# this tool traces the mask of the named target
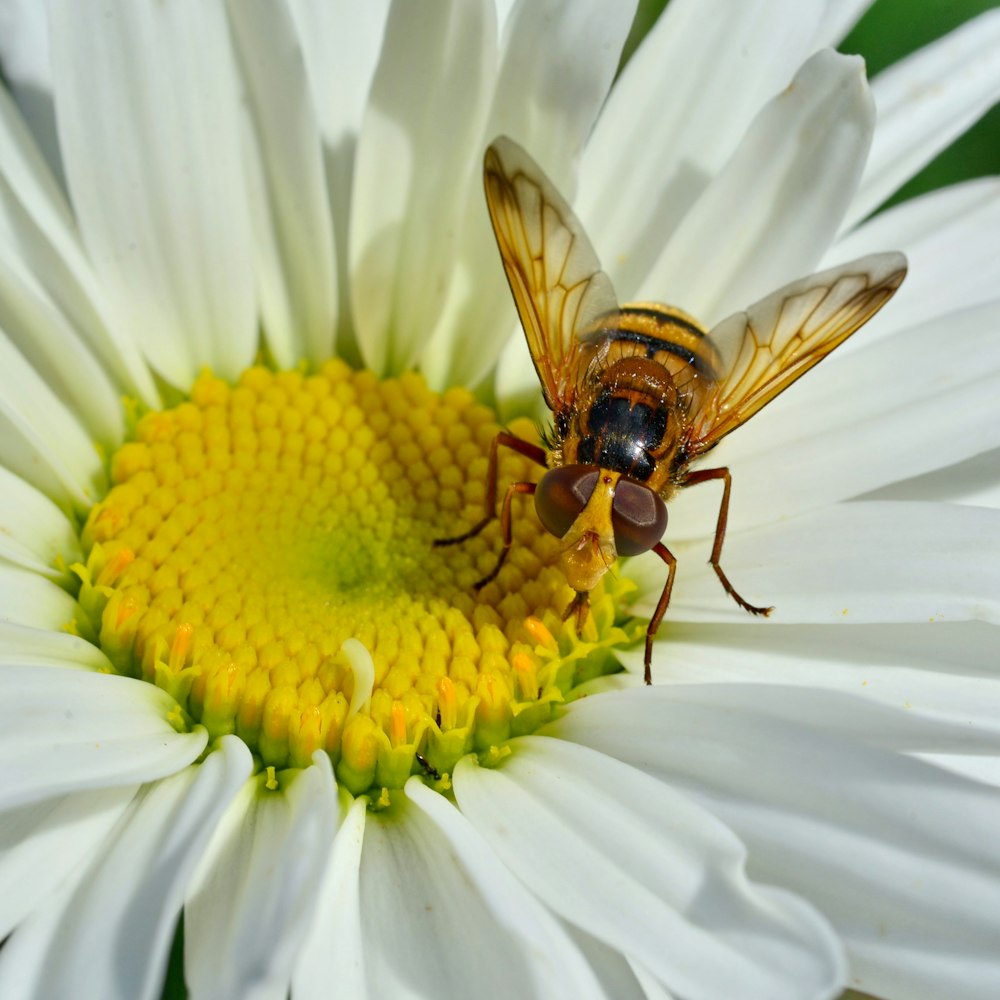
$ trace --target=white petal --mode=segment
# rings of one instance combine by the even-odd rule
[[[353,313],[364,362],[377,372],[398,372],[411,365],[438,317],[450,277],[465,195],[478,171],[478,157],[468,156],[480,139],[495,59],[495,14],[491,0],[453,0],[431,6],[394,3],[358,144],[352,203],[350,253]]]
[[[249,102],[254,142],[252,157],[260,159],[265,181],[263,199],[253,199],[261,224],[257,227],[258,251],[264,259],[257,267],[265,336],[279,366],[293,367],[304,356],[317,363],[331,356],[336,322],[336,272],[331,214],[326,187],[318,126],[310,98],[304,61],[295,36],[291,14],[285,6],[265,0],[229,2],[228,9]]]
[[[845,975],[838,944],[821,918],[795,897],[749,884],[743,873],[743,849],[730,832],[674,790],[606,757],[547,737],[526,737],[515,741],[502,767],[487,771],[466,757],[455,769],[455,791],[460,807],[507,865],[561,916],[633,958],[672,991],[688,997],[829,997]]]
[[[375,667],[371,654],[361,641],[353,637],[349,637],[342,643],[340,651],[346,658],[353,678],[353,691],[347,715],[348,720],[354,717],[360,709],[369,705],[375,681]]]
[[[5,621],[17,625],[46,630],[57,630],[72,622],[86,621],[84,614],[75,600],[60,586],[33,571],[0,562],[0,613]]]
[[[323,139],[326,181],[333,218],[336,253],[339,313],[338,352],[353,359],[359,358],[350,319],[349,226],[357,138],[381,47],[389,8],[389,0],[367,0],[362,5],[350,0],[328,0],[324,4],[310,0],[290,0],[289,4],[297,29],[312,93],[312,101]]]
[[[812,42],[824,4],[815,0],[792,4],[753,0],[736,4],[726,0],[673,0],[634,54],[614,86],[581,159],[578,213],[623,301],[633,299],[669,236],[736,148],[760,108],[788,83],[801,63],[816,49]],[[686,286],[667,282],[656,294],[678,298]],[[730,237],[716,232],[710,249],[718,251],[716,240]]]
[[[325,144],[334,152],[346,139],[359,131],[379,55],[389,8],[389,0],[378,0],[360,5],[347,0],[334,0],[319,5],[309,0],[287,0],[303,52],[314,104]]]
[[[89,641],[61,630],[40,629],[8,622],[0,622],[0,665],[41,666],[51,666],[91,670],[106,673],[113,671],[110,662],[101,650]]]
[[[873,4],[874,0],[827,0],[822,18],[814,38],[814,43],[817,47],[828,46],[834,47],[842,41],[863,15]]]
[[[65,566],[83,560],[76,530],[63,512],[44,495],[22,479],[0,467],[0,557],[22,567],[43,575],[65,587],[72,581]]]
[[[851,353],[830,358],[733,435],[729,449],[711,455],[711,464],[729,464],[734,477],[729,526],[735,531],[795,515],[966,459],[1000,445],[1000,422],[983,419],[1000,394],[1000,304],[998,300],[860,345]],[[718,486],[682,491],[670,507],[678,538],[712,532],[719,497]],[[949,347],[942,351],[943,334]]]
[[[813,625],[758,629],[751,625],[676,624],[666,627],[654,650],[653,681],[668,684],[733,684],[794,685],[810,690],[836,690],[905,711],[911,716],[955,722],[969,732],[970,744],[975,736],[1000,732],[995,667],[998,636],[994,626],[979,622],[902,625],[873,625],[852,628]],[[644,653],[639,649],[619,655],[635,678],[642,678]]]
[[[757,877],[796,890],[822,908],[848,944],[854,984],[879,996],[990,998],[996,984],[995,942],[1000,934],[1000,849],[994,833],[1000,820],[1000,797],[996,790],[976,785],[915,760],[880,748],[879,744],[910,745],[921,729],[932,743],[939,726],[834,693],[715,686],[628,691],[579,701],[552,729],[561,737],[579,740],[669,782],[680,783],[741,834],[750,847],[749,870]]]
[[[965,753],[921,753],[914,756],[951,772],[978,782],[1000,788],[1000,758],[993,756],[974,755]]]
[[[0,6],[0,59],[6,79],[42,90],[51,90],[51,75],[49,69],[48,25],[45,5],[26,0],[5,0]]]
[[[975,753],[995,755],[1000,742],[997,732],[969,725],[969,719],[947,718],[888,706],[844,692],[803,685],[732,683],[719,684],[675,684],[650,688],[643,685],[576,700],[561,717],[543,729],[544,735],[580,743],[691,791],[690,770],[694,756],[705,756],[697,777],[703,792],[716,785],[736,780],[744,767],[741,757],[744,749],[755,745],[756,733],[770,733],[769,738],[759,744],[761,753],[777,753],[779,744],[791,745],[813,731],[816,735],[815,758],[844,752],[846,761],[862,749],[896,753]],[[676,757],[676,744],[690,740],[696,746]],[[766,788],[769,778],[762,774],[760,786]],[[715,743],[715,751],[706,755],[707,746]]]
[[[0,956],[0,994],[28,997],[73,997],[82,1000],[151,1000],[159,995],[167,959],[186,884],[223,810],[249,774],[253,764],[245,743],[228,736],[204,762],[144,788],[123,817],[105,853],[62,908],[51,907],[19,928],[6,944]]]
[[[125,785],[157,779],[183,768],[202,753],[207,740],[204,730],[178,734],[167,720],[176,703],[169,695],[150,684],[118,676],[49,667],[24,667],[12,665],[2,668],[6,694],[0,703],[0,757],[5,778],[0,805],[8,809],[83,789]]]
[[[354,800],[341,791],[341,814],[343,818],[332,846],[326,871],[321,884],[313,919],[304,933],[304,941],[292,979],[292,995],[298,1000],[327,1000],[330,994],[330,984],[336,982],[339,992],[352,1000],[367,1000],[368,995],[366,982],[360,912],[359,887],[360,863],[368,801],[365,797]]]
[[[559,189],[570,195],[575,187],[574,164],[607,97],[636,8],[636,0],[587,0],[569,5],[555,0],[518,0],[504,24],[498,74],[483,145],[499,134],[507,134],[521,142],[538,161],[547,164]]]
[[[563,921],[568,934],[588,960],[594,973],[598,978],[609,1000],[671,1000],[662,986],[648,975],[644,975],[641,984],[634,966],[623,953],[607,945],[570,923]]]
[[[727,537],[721,563],[736,589],[751,602],[774,604],[770,623],[875,623],[979,620],[1000,623],[1000,511],[939,504],[870,501],[842,504]],[[707,558],[711,546],[706,540],[703,547],[675,547],[679,562],[678,580],[667,618],[673,620],[747,622],[747,616],[723,591],[713,571],[700,561]],[[660,560],[641,557],[628,563],[627,575],[638,580],[644,596],[635,606],[640,614],[651,614],[665,577]]]
[[[164,4],[102,3],[59,0],[52,5],[53,68],[60,136],[69,187],[90,257],[111,298],[116,320],[132,330],[155,367],[175,385],[188,386],[201,367],[208,364],[223,377],[233,377],[253,359],[257,336],[251,232],[241,160],[237,87],[224,11],[218,4]]]
[[[894,298],[865,328],[863,338],[852,338],[843,348],[848,352],[863,343],[997,298],[1000,278],[1000,179],[983,178],[928,193],[879,213],[833,245],[821,265],[825,267],[884,249],[901,249],[908,258],[909,274]]]
[[[22,298],[29,293],[32,315],[23,319],[26,326],[35,328],[37,336],[49,339],[68,336],[81,338],[119,382],[150,405],[157,405],[158,396],[149,372],[138,351],[132,331],[111,330],[103,306],[103,292],[83,252],[75,223],[62,191],[56,184],[4,91],[0,87],[0,172],[5,183],[0,185],[0,269],[5,275],[5,283],[20,289]],[[46,329],[50,321],[59,327],[55,331]],[[19,341],[25,350],[30,336]]]
[[[551,419],[551,415],[544,405],[537,374],[533,366],[523,332],[519,326],[508,339],[496,363],[495,389],[500,413],[504,420],[509,420],[516,416],[529,416],[544,427]]]
[[[5,0],[0,6],[0,67],[23,116],[36,137],[46,159],[56,173],[60,168],[60,162],[52,96],[47,5],[29,0]]]
[[[0,262],[0,306],[4,331],[20,352],[49,386],[73,411],[93,439],[105,445],[117,446],[123,436],[124,422],[119,391],[70,324],[21,265],[20,260]]]
[[[29,915],[47,902],[52,893],[82,876],[92,856],[97,853],[135,793],[135,785],[115,788],[89,789],[84,792],[0,812],[0,936],[5,938]]]
[[[185,903],[185,979],[191,998],[235,997],[258,1000],[287,998],[293,961],[315,905],[337,822],[337,797],[329,758],[324,755],[317,764],[297,773],[285,772],[276,791],[265,789],[266,773],[247,783],[223,816],[201,861]]]
[[[67,507],[89,507],[104,491],[104,471],[93,443],[79,421],[26,361],[4,333],[0,329],[0,459],[9,469],[37,487],[60,505]]]
[[[630,960],[630,965],[642,990],[646,1000],[675,1000],[674,996],[668,992],[654,976],[637,961]]]
[[[845,218],[845,228],[867,215],[981,117],[1000,97],[1000,61],[996,56],[1000,40],[1000,11],[987,11],[922,49],[896,63],[873,80],[871,89],[876,103],[878,122],[869,162],[860,185]]]
[[[861,60],[824,50],[807,61],[787,89],[761,110],[730,160],[690,210],[640,284],[639,297],[676,302],[709,326],[813,268],[839,228],[843,212],[860,176],[874,127],[874,112]]]
[[[600,996],[593,976],[555,920],[500,863],[455,807],[416,780],[406,786],[413,801],[399,801],[388,814],[373,813],[366,827],[361,869],[362,925],[371,996],[474,996],[483,998]],[[455,948],[455,941],[488,941],[488,948]]]
[[[533,984],[533,994],[541,998],[602,998],[604,994],[592,970],[561,923],[504,867],[484,840],[463,815],[440,794],[426,787],[419,778],[411,778],[406,787],[407,796],[432,822],[468,878],[487,904],[499,926],[519,944],[525,980]],[[514,972],[501,956],[496,956],[504,971],[501,977]],[[486,971],[480,969],[477,979]]]
[[[957,503],[995,508],[1000,508],[1000,449],[994,449],[957,464],[902,482],[893,484],[866,495],[863,499],[924,501]]]
[[[510,135],[528,150],[563,194],[570,198],[575,188],[575,159],[590,132],[613,79],[635,7],[634,0],[579,0],[571,5],[554,0],[522,0],[514,5],[505,24],[492,107],[471,161],[475,176],[463,214],[464,226],[445,307],[420,365],[433,385],[459,384],[474,385],[485,376],[518,323],[490,224],[480,181],[482,149],[499,134]],[[524,351],[523,338],[518,331],[513,341]]]

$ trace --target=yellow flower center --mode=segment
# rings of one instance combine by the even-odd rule
[[[543,531],[528,503],[515,511],[514,548],[495,581],[477,591],[473,584],[492,570],[502,545],[498,522],[463,544],[436,548],[432,542],[462,532],[482,517],[489,445],[498,428],[493,414],[462,389],[434,395],[417,374],[385,381],[333,361],[315,375],[250,368],[235,387],[207,374],[198,379],[187,403],[141,417],[134,436],[111,459],[111,491],[91,510],[83,534],[87,565],[79,566],[82,634],[92,634],[119,673],[145,679],[172,693],[183,711],[183,724],[203,724],[214,737],[233,732],[249,744],[264,767],[306,766],[318,749],[331,755],[339,781],[354,793],[401,786],[412,772],[445,777],[470,750],[496,757],[509,737],[539,727],[580,680],[616,668],[610,651],[635,639],[633,623],[616,620],[611,589],[623,589],[613,578],[593,593],[593,611],[580,637],[561,617],[573,594],[554,564],[558,542]],[[532,478],[540,471],[516,454],[501,457],[500,482]]]

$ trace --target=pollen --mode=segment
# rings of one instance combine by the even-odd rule
[[[332,361],[315,374],[249,368],[234,386],[207,373],[198,378],[186,402],[139,418],[133,437],[110,458],[112,488],[90,511],[82,535],[86,558],[75,570],[80,580],[78,634],[94,636],[117,672],[158,685],[176,698],[185,726],[203,726],[215,737],[234,733],[250,746],[262,769],[307,766],[318,751],[330,755],[339,781],[351,792],[383,796],[417,773],[445,789],[457,759],[474,751],[487,760],[503,759],[505,741],[545,723],[581,680],[615,669],[614,650],[636,640],[635,622],[619,611],[621,584],[610,576],[592,595],[592,620],[579,636],[561,617],[573,595],[556,564],[558,541],[542,530],[529,501],[515,497],[513,549],[495,580],[477,590],[474,584],[492,571],[503,543],[498,521],[462,544],[436,548],[432,542],[464,531],[483,517],[489,445],[499,429],[494,414],[463,389],[434,394],[415,373],[388,381]],[[500,483],[537,478],[540,471],[516,453],[501,454]],[[527,422],[515,431],[531,437]]]

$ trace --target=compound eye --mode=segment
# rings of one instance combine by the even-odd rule
[[[546,472],[538,484],[535,493],[535,508],[541,522],[548,531],[557,537],[563,537],[589,501],[597,481],[599,471],[596,465],[570,465],[551,469]]]
[[[617,552],[623,556],[637,555],[653,548],[663,535],[667,522],[667,510],[661,498],[646,486],[621,478],[616,487],[612,510],[612,522]]]

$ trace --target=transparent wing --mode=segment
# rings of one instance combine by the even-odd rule
[[[693,456],[706,451],[760,410],[837,347],[879,311],[897,290],[906,275],[906,258],[895,252],[868,256],[792,283],[718,324],[709,334],[722,359],[721,376],[695,423],[688,453]]]
[[[578,333],[601,314],[618,311],[614,290],[575,214],[538,166],[518,144],[501,135],[487,148],[484,160],[484,184],[487,204],[500,253],[547,405],[556,412],[568,405],[574,389]]]

